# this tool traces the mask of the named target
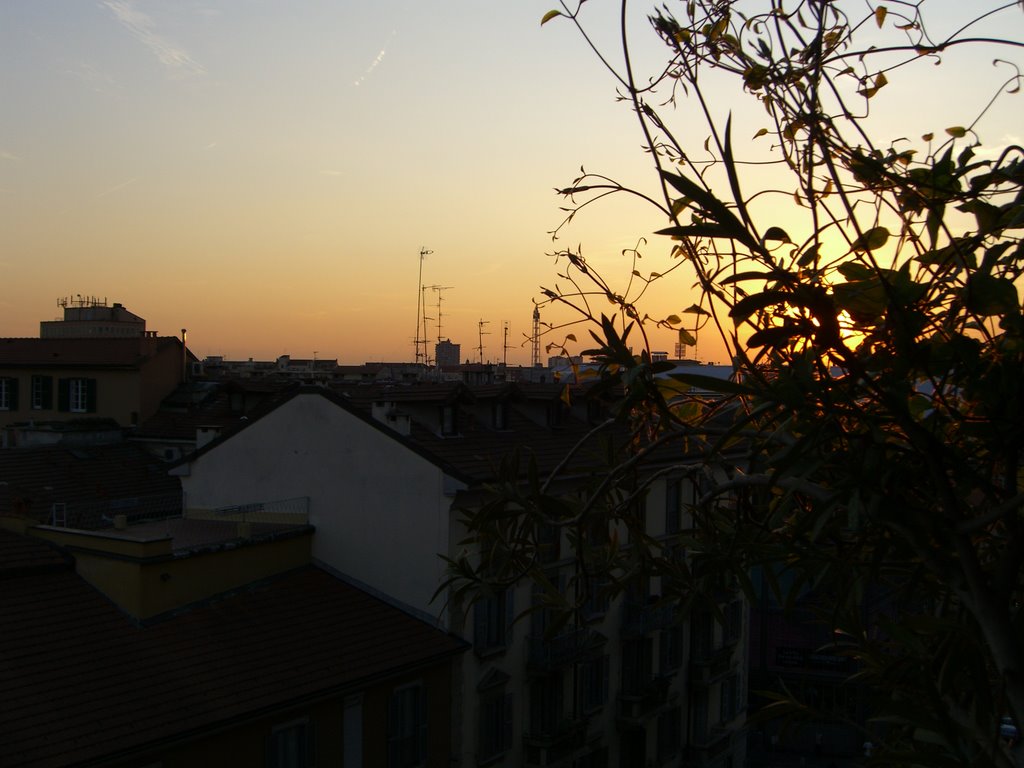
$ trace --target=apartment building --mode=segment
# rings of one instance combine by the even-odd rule
[[[681,615],[672,601],[662,599],[659,578],[642,579],[614,599],[604,599],[598,587],[586,612],[555,630],[556,612],[546,609],[534,583],[525,580],[468,606],[437,590],[446,577],[444,556],[456,557],[464,552],[465,514],[483,502],[504,458],[519,449],[544,472],[556,466],[603,415],[601,401],[566,396],[564,386],[435,384],[341,390],[297,389],[265,412],[208,443],[172,470],[181,479],[187,515],[210,516],[221,510],[262,510],[277,499],[308,497],[313,560],[408,612],[461,635],[472,647],[453,668],[454,715],[450,746],[452,765],[567,766],[740,766],[744,762],[747,608],[739,593],[721,594],[719,611]],[[696,492],[686,475],[664,471],[641,499],[646,534],[668,547],[686,523],[687,507]],[[575,566],[566,536],[554,537],[545,553],[544,572],[552,585],[569,584]],[[569,477],[599,472],[607,457],[582,450]]]

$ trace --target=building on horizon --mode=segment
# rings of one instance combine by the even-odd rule
[[[435,361],[438,368],[443,368],[457,366],[461,363],[461,345],[451,342],[449,338],[438,342],[435,346]]]
[[[65,338],[113,338],[140,337],[146,335],[146,320],[127,310],[121,303],[116,302],[108,306],[105,298],[101,300],[95,297],[84,297],[80,295],[76,298],[63,298],[58,300],[58,304],[63,310],[63,319],[40,322],[40,338],[46,339]]]

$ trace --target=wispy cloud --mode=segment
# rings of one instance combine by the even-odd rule
[[[202,74],[206,70],[183,49],[158,34],[155,29],[156,25],[150,17],[136,8],[134,0],[103,0],[103,5],[112,12],[119,23],[150,50],[165,67],[174,72],[184,74]]]
[[[20,157],[9,151],[0,149],[0,160],[7,161],[16,161],[21,159]]]
[[[97,199],[98,198],[104,197],[133,184],[139,180],[137,176],[128,180],[101,191],[96,194]]]
[[[358,87],[367,79],[385,58],[387,50],[387,45],[396,34],[396,30],[392,30],[391,34],[385,44],[374,59],[366,69],[361,76],[354,81],[353,85]]]

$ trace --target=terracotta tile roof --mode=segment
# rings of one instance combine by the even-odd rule
[[[70,562],[68,557],[56,547],[42,540],[0,529],[0,580],[36,573],[57,570],[65,570]]]
[[[145,507],[149,501],[159,503],[162,514],[180,511],[180,480],[167,474],[167,466],[138,446],[130,443],[73,448],[60,446],[15,448],[0,451],[0,514],[17,514],[43,522],[49,520],[53,503],[65,503],[70,526],[89,528],[104,527],[103,515],[109,516],[110,507],[118,507],[118,513],[132,514],[136,507]]]
[[[155,354],[172,345],[180,345],[180,339],[170,336],[165,337],[113,338],[65,338],[52,339],[30,338],[0,338],[0,368],[25,367],[81,367],[104,368],[137,368]]]
[[[0,765],[10,768],[76,765],[153,748],[164,740],[217,728],[318,696],[359,690],[371,681],[442,661],[463,650],[464,643],[407,615],[314,567],[306,567],[140,629],[69,569],[27,577],[6,579],[0,592],[0,691]]]

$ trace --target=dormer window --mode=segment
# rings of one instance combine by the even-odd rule
[[[441,407],[441,434],[446,436],[455,435],[457,432],[457,407],[453,404],[448,404]]]
[[[498,402],[494,404],[492,411],[494,429],[499,430],[503,430],[507,429],[508,417],[508,406],[506,402]]]
[[[563,413],[565,409],[565,404],[561,399],[548,403],[547,412],[547,426],[551,428],[559,427],[562,423]]]

